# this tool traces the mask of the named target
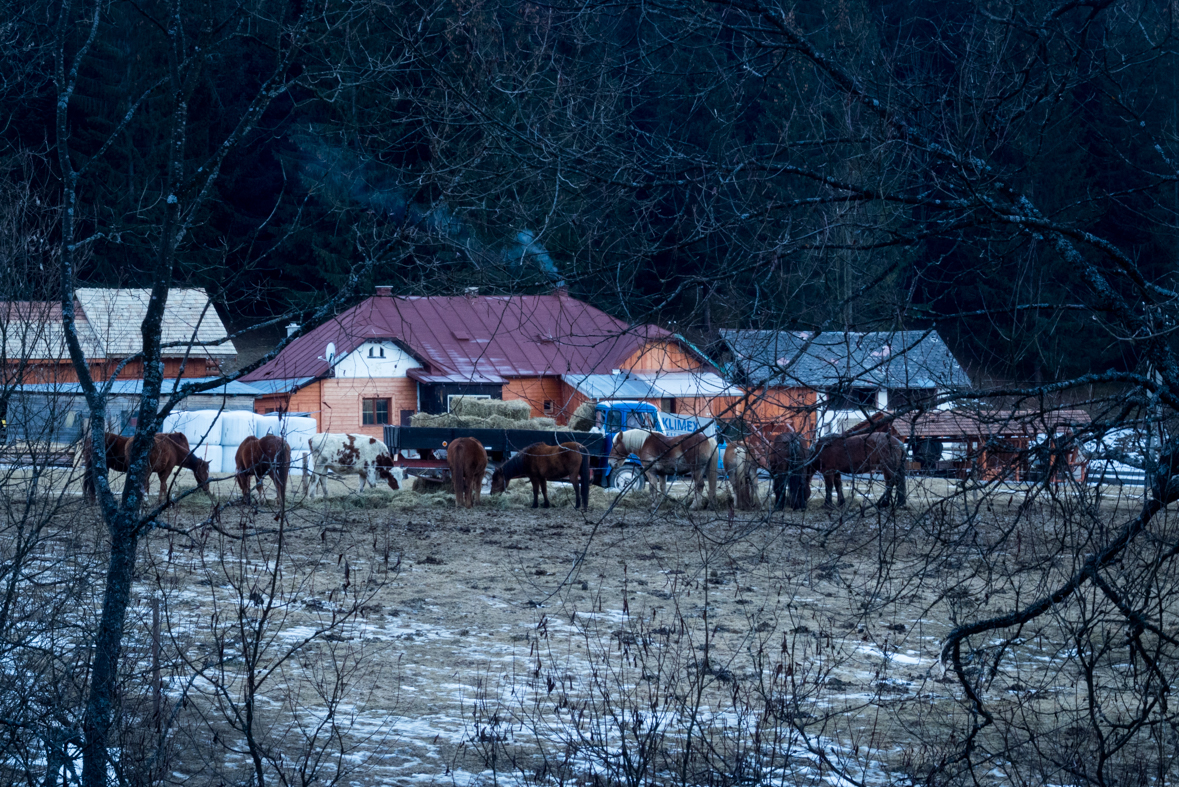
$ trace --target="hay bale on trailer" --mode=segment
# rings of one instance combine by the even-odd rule
[[[590,431],[595,425],[595,414],[596,400],[588,400],[577,407],[569,421],[569,429],[573,431]]]
[[[461,417],[480,419],[487,419],[498,417],[514,421],[525,421],[531,418],[531,406],[524,400],[504,400],[472,397],[466,396],[455,396],[450,401],[451,414]]]
[[[558,428],[555,419],[545,417],[520,420],[499,415],[493,415],[489,417],[474,417],[450,413],[434,415],[423,413],[417,413],[411,416],[410,423],[412,427],[479,429],[516,429],[546,431],[552,431]]]

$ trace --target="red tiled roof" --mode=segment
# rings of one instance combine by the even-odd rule
[[[415,378],[433,382],[503,383],[506,378],[552,375],[610,373],[649,341],[671,338],[672,334],[654,325],[632,327],[587,304],[561,294],[533,296],[371,297],[292,342],[277,358],[242,378],[247,381],[318,378],[330,372],[325,349],[333,343],[337,361],[370,339],[395,339],[429,368],[412,371]]]

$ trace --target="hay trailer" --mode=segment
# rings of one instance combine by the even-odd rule
[[[602,433],[563,430],[545,431],[530,429],[489,429],[454,427],[422,427],[384,426],[384,441],[395,458],[395,466],[405,469],[409,475],[441,483],[448,480],[449,473],[445,459],[436,458],[436,452],[444,449],[451,441],[460,437],[472,437],[479,440],[488,452],[489,468],[496,466],[509,458],[511,454],[537,442],[552,444],[574,441],[585,445],[589,453],[594,483],[602,484],[610,472],[606,462],[607,443]],[[417,458],[406,457],[411,451]]]

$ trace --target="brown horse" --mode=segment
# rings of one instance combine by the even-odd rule
[[[533,488],[533,508],[538,508],[538,493],[543,493],[545,509],[550,507],[547,491],[547,481],[567,479],[573,485],[575,508],[583,507],[588,510],[590,478],[589,454],[585,446],[576,442],[568,442],[555,446],[537,442],[525,448],[495,470],[491,482],[491,494],[503,494],[512,478],[528,476]]]
[[[782,510],[788,501],[792,510],[805,509],[811,493],[810,486],[810,476],[804,472],[807,462],[807,445],[805,439],[799,434],[792,430],[776,435],[770,449],[769,468],[772,480],[775,501],[774,506],[775,510]]]
[[[886,433],[879,432],[848,436],[842,434],[825,436],[816,442],[806,466],[805,475],[807,480],[816,472],[823,473],[826,496],[824,506],[828,508],[832,507],[831,494],[833,484],[838,494],[838,505],[844,505],[841,473],[857,474],[881,471],[885,480],[885,491],[878,503],[882,507],[893,505],[893,489],[896,488],[896,506],[906,505],[906,492],[904,463],[905,449],[900,440]]]
[[[456,507],[471,508],[477,503],[481,495],[481,487],[488,460],[486,451],[480,441],[472,437],[461,437],[451,441],[447,446],[447,461],[452,477],[456,498]]]
[[[280,436],[269,434],[260,439],[254,436],[247,437],[240,445],[235,455],[236,480],[246,502],[250,503],[250,493],[249,488],[251,479],[256,479],[256,489],[260,498],[264,499],[263,480],[267,475],[272,479],[276,487],[278,500],[281,510],[285,505],[285,494],[290,464],[290,447]]]
[[[192,454],[187,438],[181,433],[162,433],[154,435],[154,443],[149,455],[149,468],[144,478],[143,488],[145,499],[149,491],[151,474],[156,474],[160,481],[159,503],[163,504],[166,499],[168,480],[173,470],[179,468],[190,469],[193,473],[199,486],[210,498],[215,500],[209,487],[209,463]],[[125,444],[124,455],[125,466],[129,466],[133,442],[129,438]]]
[[[666,477],[692,473],[695,489],[693,507],[703,507],[703,490],[706,477],[709,483],[708,503],[716,508],[717,457],[718,447],[715,440],[699,432],[673,437],[651,432],[635,451],[633,442],[626,440],[628,432],[622,432],[614,441],[608,460],[612,468],[616,470],[625,463],[632,452],[638,457],[651,487],[653,503],[657,504],[666,493]]]
[[[105,459],[108,470],[127,473],[126,454],[131,438],[121,436],[115,433],[106,432],[105,437]],[[83,487],[84,500],[91,503],[96,501],[94,474],[94,465],[89,434],[84,440],[82,453],[84,466]]]
[[[727,444],[723,457],[723,466],[734,492],[734,505],[737,510],[757,510],[761,508],[761,502],[758,495],[758,462],[753,452],[747,444],[741,441],[731,441]]]

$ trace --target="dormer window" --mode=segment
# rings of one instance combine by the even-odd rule
[[[370,345],[368,352],[368,357],[373,358],[385,358],[385,349],[383,346],[375,348]]]

